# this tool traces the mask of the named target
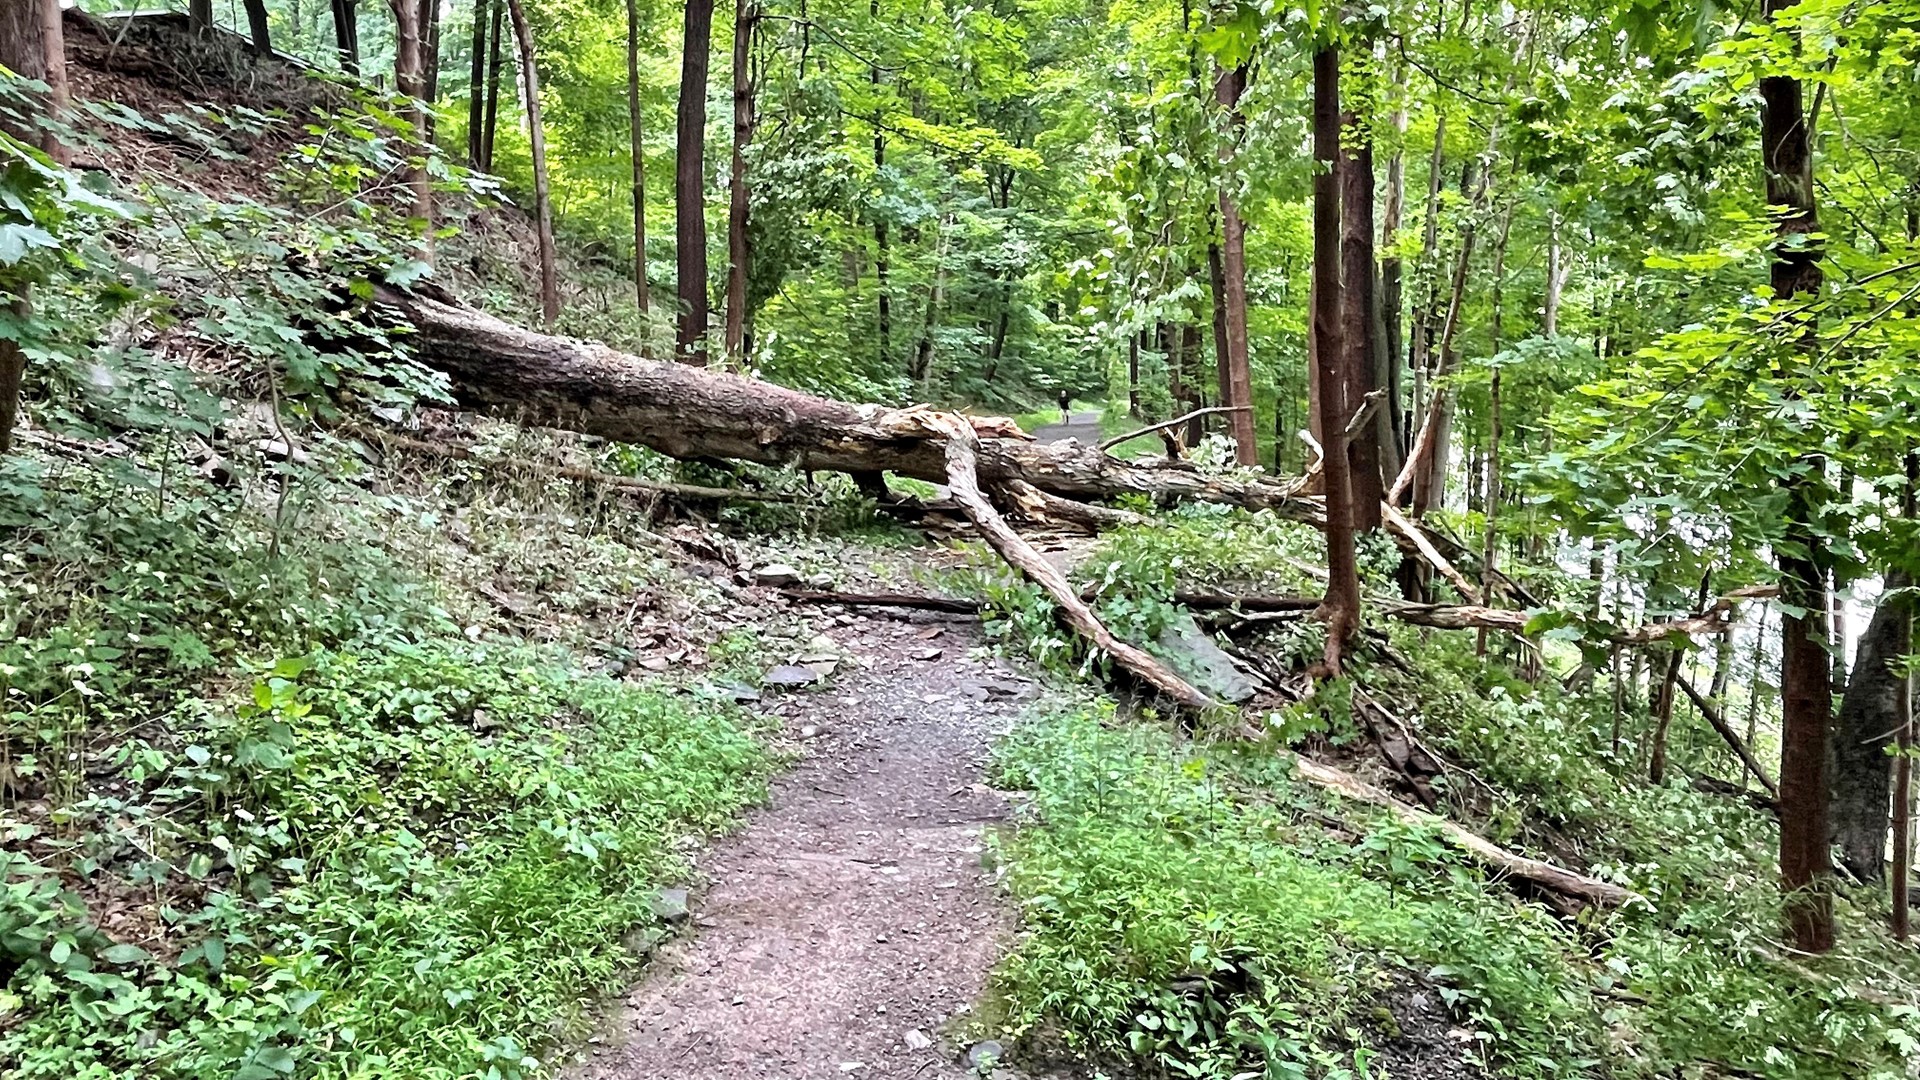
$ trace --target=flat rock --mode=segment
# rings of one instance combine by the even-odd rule
[[[977,1072],[984,1072],[997,1066],[1004,1056],[1004,1047],[996,1040],[983,1040],[969,1048],[966,1055],[966,1062],[969,1067]]]
[[[650,908],[657,919],[670,925],[677,925],[685,922],[690,914],[688,890],[684,887],[669,887],[658,890],[651,902]]]
[[[800,584],[803,580],[801,574],[792,566],[782,563],[771,563],[760,567],[753,571],[753,578],[756,584],[771,587],[790,587]]]
[[[802,688],[820,683],[825,677],[822,672],[811,666],[799,665],[780,665],[769,670],[762,676],[762,684],[768,688],[785,689]]]
[[[1217,700],[1229,703],[1239,703],[1251,699],[1259,688],[1257,683],[1242,671],[1238,663],[1215,643],[1212,637],[1199,627],[1190,614],[1183,613],[1166,627],[1155,641],[1152,651],[1168,664],[1175,672],[1194,686]]]

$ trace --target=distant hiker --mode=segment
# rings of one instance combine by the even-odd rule
[[[1059,402],[1062,413],[1062,424],[1071,424],[1070,406],[1071,402],[1071,394],[1067,389],[1062,389],[1059,394]]]

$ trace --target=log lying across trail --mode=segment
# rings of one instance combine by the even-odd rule
[[[509,421],[568,430],[641,445],[679,459],[723,458],[825,471],[893,473],[941,484],[949,479],[943,437],[890,421],[891,408],[834,401],[735,374],[623,354],[608,347],[529,331],[474,310],[425,295],[382,287],[378,297],[417,330],[413,340],[419,360],[448,377],[454,397],[464,407]],[[1289,482],[1211,477],[1183,464],[1132,464],[1076,442],[1039,444],[1006,421],[978,421],[977,476],[990,489],[1021,480],[1042,492],[1071,499],[1106,498],[1128,494],[1227,503],[1310,519],[1319,509]]]

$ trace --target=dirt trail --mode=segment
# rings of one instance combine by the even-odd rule
[[[1101,415],[1099,411],[1069,413],[1064,423],[1044,425],[1031,432],[1037,441],[1045,443],[1058,442],[1073,438],[1086,445],[1097,445],[1102,441],[1103,435],[1100,424]]]
[[[956,1080],[971,1075],[944,1025],[975,1002],[1013,922],[982,860],[985,830],[1005,817],[1005,799],[982,782],[990,740],[1006,730],[1037,688],[989,656],[968,656],[982,644],[977,624],[910,619],[824,614],[835,625],[827,634],[869,665],[845,664],[829,685],[765,701],[807,756],[773,785],[771,802],[699,863],[708,890],[693,897],[694,932],[664,948],[575,1071],[578,1080],[715,1080],[845,1078]]]

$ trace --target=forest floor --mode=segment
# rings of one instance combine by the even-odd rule
[[[942,1079],[973,1076],[968,1015],[1016,922],[995,882],[985,835],[1007,818],[1008,798],[985,783],[989,749],[1039,693],[1037,685],[990,656],[976,622],[913,612],[891,617],[846,615],[828,610],[831,637],[849,656],[828,685],[783,695],[764,707],[803,750],[803,760],[773,784],[769,803],[700,861],[690,930],[662,948],[644,977],[607,1016],[573,1074],[579,1080],[636,1080],[670,1074],[688,1080],[854,1077]]]

